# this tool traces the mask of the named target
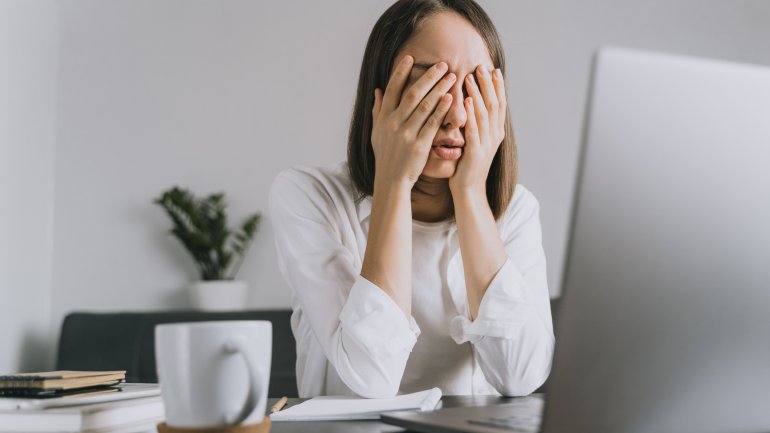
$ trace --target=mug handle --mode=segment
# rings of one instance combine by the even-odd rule
[[[264,374],[263,370],[256,361],[251,352],[246,346],[243,339],[236,337],[226,342],[223,349],[228,353],[237,353],[243,356],[246,365],[249,378],[249,389],[247,397],[243,405],[240,409],[231,411],[225,415],[225,422],[229,425],[236,425],[241,423],[249,417],[259,404],[260,384],[264,383]]]

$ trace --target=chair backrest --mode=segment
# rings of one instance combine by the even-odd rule
[[[272,368],[268,395],[272,397],[283,396],[298,397],[295,368],[296,362],[296,344],[290,325],[291,309],[268,311],[214,312],[181,311],[177,312],[109,313],[70,313],[64,320],[60,337],[56,368],[62,370],[126,370],[127,382],[157,383],[158,378],[155,364],[154,329],[157,324],[187,322],[233,320],[269,320],[273,325]]]

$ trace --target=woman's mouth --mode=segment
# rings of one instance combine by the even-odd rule
[[[442,145],[432,146],[432,151],[435,155],[441,159],[448,160],[456,160],[460,158],[462,154],[462,147]]]
[[[464,140],[460,139],[454,139],[446,137],[445,138],[434,141],[432,147],[432,151],[438,158],[446,160],[458,160],[462,155],[464,143]]]

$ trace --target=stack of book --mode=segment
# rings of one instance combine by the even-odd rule
[[[0,396],[10,396],[14,397],[25,396],[38,396],[42,397],[98,391],[104,392],[114,390],[114,386],[125,381],[125,371],[52,371],[50,372],[26,373],[0,376]]]
[[[62,371],[8,376],[0,376],[0,420],[0,433],[11,432],[65,432],[112,433],[146,431],[154,431],[156,425],[164,420],[164,410],[158,384],[124,384],[125,372],[63,372]]]

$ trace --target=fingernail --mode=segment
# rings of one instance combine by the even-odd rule
[[[456,78],[456,77],[454,73],[450,73],[446,76],[446,80],[449,82],[454,82]]]
[[[437,69],[442,72],[446,71],[447,69],[448,68],[446,63],[442,62],[441,62],[437,64]]]
[[[404,56],[401,62],[405,65],[411,63],[412,59],[411,56],[407,55],[405,56]]]
[[[501,69],[497,68],[499,69],[495,69],[495,73],[498,78],[502,78],[502,73]]]

